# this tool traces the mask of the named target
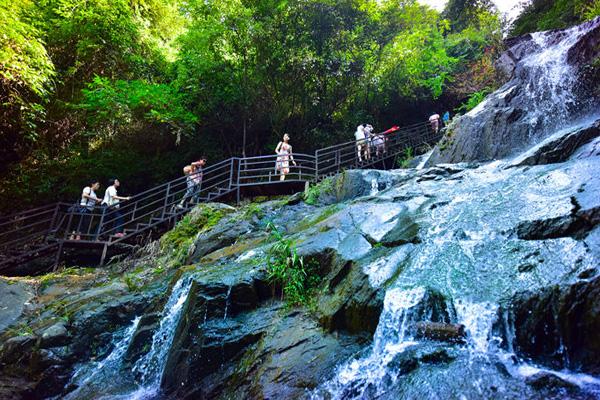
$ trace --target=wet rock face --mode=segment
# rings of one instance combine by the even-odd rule
[[[320,324],[329,331],[344,331],[352,333],[374,333],[377,326],[383,305],[384,291],[373,287],[370,283],[368,276],[362,271],[361,266],[349,261],[333,270],[326,279],[329,283],[325,292],[321,295],[316,307]]]
[[[22,283],[0,279],[0,332],[1,332],[14,323],[22,314],[26,307],[26,305],[33,297],[33,289]]]
[[[229,218],[216,226],[215,228],[201,234],[196,238],[192,254],[188,261],[190,263],[197,262],[204,256],[214,251],[230,245],[236,242],[240,236],[252,231],[253,227],[251,223],[247,221]]]
[[[512,47],[501,57],[498,68],[505,77],[510,77],[509,81],[498,90],[489,96],[475,109],[454,121],[448,128],[446,135],[434,150],[426,165],[446,162],[481,161],[503,158],[524,150],[569,123],[597,109],[598,99],[588,90],[590,85],[585,84],[578,78],[584,68],[593,61],[598,52],[597,44],[600,40],[600,18],[569,30],[531,34],[511,43]],[[548,152],[545,162],[562,157],[558,152]],[[565,141],[555,149],[572,147],[572,141]]]
[[[544,289],[537,292],[527,292],[519,294],[504,307],[508,317],[503,321],[509,326],[504,326],[505,338],[508,342],[514,336],[513,345],[517,354],[558,370],[566,368],[596,375],[600,373],[600,306],[600,277],[590,281],[579,282],[569,286],[557,286]]]
[[[581,147],[600,136],[600,120],[597,120],[590,124],[586,124],[582,127],[578,127],[571,131],[567,130],[561,135],[553,139],[544,142],[529,152],[523,159],[513,163],[513,166],[539,165],[562,162],[568,159]]]

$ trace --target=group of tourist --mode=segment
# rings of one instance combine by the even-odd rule
[[[433,131],[437,134],[441,128],[442,122],[445,128],[445,126],[447,126],[450,120],[450,114],[447,110],[441,118],[439,114],[435,113],[429,117],[429,122]]]
[[[123,237],[123,217],[119,209],[121,201],[130,200],[131,197],[118,196],[118,189],[120,185],[120,181],[115,178],[109,180],[107,189],[105,191],[103,198],[98,197],[96,193],[100,188],[100,182],[97,180],[91,180],[89,184],[83,189],[80,201],[76,211],[81,215],[77,228],[71,233],[70,240],[81,240],[81,233],[83,232],[89,236],[91,233],[91,215],[94,211],[96,206],[100,205],[102,218],[108,218],[113,221],[112,231],[116,237]],[[96,236],[100,234],[100,224],[94,233]]]
[[[373,126],[369,124],[360,124],[355,131],[355,137],[357,148],[357,157],[360,163],[361,162],[370,160],[373,153],[378,157],[386,152],[386,138],[384,132],[377,134],[373,133]]]
[[[118,179],[111,179],[102,199],[96,196],[96,192],[100,187],[99,181],[93,179],[83,190],[79,207],[77,211],[82,215],[77,228],[71,235],[71,240],[81,240],[81,232],[90,233],[91,215],[97,205],[101,205],[102,216],[108,215],[108,220],[113,222],[111,233],[118,237],[123,237],[123,216],[119,209],[120,201],[129,200],[131,197],[120,197],[117,193],[120,183]],[[365,123],[358,125],[355,134],[358,162],[369,161],[373,155],[377,157],[382,156],[386,153],[387,134],[399,130],[397,125],[384,132],[374,134],[372,125]],[[181,200],[176,206],[180,209],[184,209],[191,204],[198,203],[200,195],[203,177],[203,169],[206,164],[206,158],[202,157],[197,161],[193,162],[183,168],[186,184],[186,188]],[[289,134],[284,134],[283,139],[277,145],[275,149],[276,156],[275,171],[280,174],[280,181],[284,181],[286,177],[290,172],[290,164],[297,165],[293,157]],[[442,124],[446,127],[450,119],[450,114],[447,110],[442,117],[436,113],[430,116],[429,121],[432,130],[437,133],[441,130]],[[99,225],[94,235],[99,236],[101,227]]]

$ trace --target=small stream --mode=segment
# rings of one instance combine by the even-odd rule
[[[179,279],[173,287],[170,295],[163,309],[158,329],[154,333],[149,351],[137,360],[132,368],[126,368],[123,361],[141,318],[136,318],[128,328],[121,334],[115,334],[113,340],[113,349],[103,361],[84,365],[77,370],[71,383],[78,388],[67,395],[67,399],[99,398],[108,400],[127,399],[152,399],[160,397],[160,383],[164,370],[169,349],[174,338],[183,307],[187,299],[193,280],[190,276]],[[103,394],[98,397],[98,392]]]

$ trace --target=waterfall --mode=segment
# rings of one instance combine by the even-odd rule
[[[407,289],[394,288],[387,291],[384,300],[384,308],[374,336],[374,340],[369,354],[362,358],[353,360],[339,367],[334,378],[312,394],[313,399],[327,398],[336,399],[360,399],[364,394],[369,389],[371,396],[377,397],[376,393],[381,393],[385,391],[384,379],[390,372],[387,367],[397,354],[401,353],[407,348],[417,343],[409,333],[409,329],[415,321],[413,312],[425,295],[425,289],[421,287]]]
[[[454,306],[458,317],[458,322],[464,325],[468,334],[469,344],[475,351],[484,352],[488,352],[490,334],[492,329],[492,325],[496,317],[498,305],[488,302],[478,303],[474,303],[464,300],[459,299],[454,302]]]
[[[540,124],[553,128],[561,127],[568,123],[574,110],[579,104],[574,90],[577,86],[579,77],[574,68],[568,61],[568,52],[587,31],[578,26],[564,32],[564,36],[556,43],[556,36],[547,32],[537,32],[532,34],[533,41],[541,50],[530,55],[523,62],[527,72],[525,88],[527,95],[533,103],[529,110],[529,121],[533,126]]]
[[[99,389],[98,385],[104,385],[105,382],[113,379],[115,375],[118,375],[123,363],[123,359],[139,324],[141,317],[136,317],[125,331],[121,333],[117,333],[113,339],[114,345],[113,349],[109,355],[103,360],[99,362],[93,362],[89,364],[85,364],[76,369],[70,383],[78,388],[64,397],[66,399],[78,399],[83,397],[87,397],[86,393],[91,390],[94,391]]]
[[[176,331],[183,307],[187,299],[193,280],[189,277],[187,278],[181,278],[174,286],[170,296],[163,310],[159,327],[152,337],[152,342],[150,350],[136,362],[133,368],[134,374],[138,375],[140,387],[137,391],[129,396],[132,398],[140,399],[147,398],[151,398],[157,395],[160,390],[160,383],[164,370],[166,359]]]
[[[378,183],[377,179],[373,178],[371,181],[371,185],[370,194],[371,196],[376,195],[379,191],[378,187]]]
[[[590,30],[585,24],[560,32],[538,32],[531,34],[531,40],[520,45],[526,47],[525,56],[517,65],[514,78],[504,86],[481,103],[467,115],[475,117],[483,111],[492,103],[507,105],[515,103],[517,107],[523,107],[522,100],[527,99],[527,116],[524,122],[530,126],[530,132],[542,132],[546,134],[551,130],[555,130],[563,127],[573,119],[573,115],[582,112],[586,108],[577,94],[579,75],[576,68],[568,62],[569,50]]]

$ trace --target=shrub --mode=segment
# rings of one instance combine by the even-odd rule
[[[404,149],[404,153],[402,158],[398,159],[398,166],[401,168],[408,168],[410,163],[414,157],[413,153],[413,149],[411,147],[407,147],[409,148]]]
[[[317,271],[318,265],[314,262],[305,263],[303,257],[298,256],[293,240],[284,238],[283,236],[271,222],[267,226],[271,233],[272,238],[275,242],[270,248],[267,253],[267,267],[269,283],[281,286],[282,293],[282,297],[290,306],[303,305],[308,305],[310,301],[310,296],[320,281]]]

